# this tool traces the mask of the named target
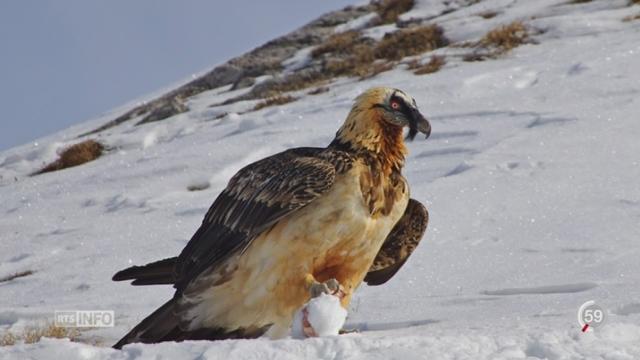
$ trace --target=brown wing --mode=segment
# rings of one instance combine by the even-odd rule
[[[388,235],[364,280],[370,286],[380,285],[388,281],[402,266],[417,246],[422,238],[427,227],[428,221],[428,211],[421,203],[413,199],[410,199],[404,214]]]
[[[310,148],[297,148],[280,153],[246,166],[233,176],[226,187],[215,200],[205,217],[200,227],[178,257],[174,267],[176,295],[182,292],[192,280],[196,279],[203,271],[212,269],[244,251],[254,238],[283,217],[307,205],[331,188],[334,181],[336,170],[333,164],[316,156],[324,149]]]

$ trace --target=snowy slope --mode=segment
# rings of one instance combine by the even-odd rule
[[[97,119],[0,154],[0,276],[33,269],[35,274],[0,284],[0,328],[16,332],[34,322],[52,318],[56,309],[114,309],[117,327],[83,332],[83,338],[94,345],[47,339],[35,344],[0,347],[0,358],[132,359],[139,358],[263,359],[302,358],[405,358],[507,359],[516,358],[583,358],[640,359],[640,121],[640,20],[625,22],[621,19],[640,12],[640,6],[627,6],[627,0],[599,0],[573,6],[557,0],[487,0],[443,14],[441,1],[423,0],[401,19],[433,17],[453,42],[476,40],[495,26],[519,19],[540,31],[535,44],[523,45],[497,60],[462,62],[459,48],[449,47],[435,51],[448,56],[447,66],[435,74],[416,76],[401,66],[365,81],[343,78],[331,84],[328,93],[303,97],[289,104],[237,115],[255,104],[252,100],[216,108],[208,107],[247,90],[213,89],[189,99],[190,111],[160,122],[136,126],[126,123],[97,135],[99,139],[114,148],[108,155],[79,167],[33,177],[26,176],[54,158],[57,150],[111,118]],[[345,117],[355,96],[372,85],[396,86],[414,97],[434,128],[430,139],[411,142],[405,173],[411,186],[412,196],[428,205],[431,217],[425,239],[400,272],[383,287],[360,287],[350,309],[346,325],[360,329],[361,333],[309,340],[252,340],[127,346],[120,352],[107,347],[173,294],[170,287],[135,287],[109,281],[116,270],[178,254],[198,226],[207,208],[235,171],[248,163],[293,146],[326,146]],[[593,299],[609,312],[608,323],[602,328],[582,334],[576,316],[579,305]],[[188,185],[206,182],[212,185],[206,191],[187,192]],[[370,29],[371,34],[394,30],[393,25]],[[487,20],[476,14],[497,10],[497,16]],[[213,120],[222,110],[233,114]]]

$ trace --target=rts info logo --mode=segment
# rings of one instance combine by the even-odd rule
[[[101,327],[113,327],[115,322],[114,311],[110,310],[70,310],[58,311],[55,311],[55,325],[61,327],[86,327],[90,328]]]

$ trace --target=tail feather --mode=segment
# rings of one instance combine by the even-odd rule
[[[133,280],[132,285],[145,285],[168,284],[174,284],[175,280],[174,269],[177,261],[177,257],[171,257],[141,266],[134,266],[120,271],[115,274],[111,280],[116,281]]]
[[[153,343],[161,341],[169,334],[176,334],[180,331],[177,327],[178,319],[174,312],[174,299],[171,299],[143,320],[112,347],[116,349],[120,349],[127,344],[136,342],[149,343]]]
[[[166,341],[201,340],[217,340],[261,337],[271,325],[259,327],[255,326],[247,328],[226,329],[222,328],[202,328],[191,330],[183,330],[178,326],[182,321],[176,314],[175,309],[176,299],[174,297],[143,320],[112,347],[119,349],[130,343],[154,343]],[[134,266],[120,271],[113,276],[113,281],[133,280],[132,285],[171,284],[175,283],[174,269],[178,257],[173,257],[154,262],[143,266]]]
[[[179,326],[179,319],[174,313],[175,299],[171,299],[143,320],[113,346],[116,349],[120,349],[125,345],[131,343],[155,343],[167,341],[204,340],[213,340],[257,338],[263,335],[271,325],[261,327],[241,328],[234,330],[229,330],[221,328],[202,328],[194,330],[182,330]]]

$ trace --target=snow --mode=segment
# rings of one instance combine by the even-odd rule
[[[293,338],[301,339],[307,337],[304,331],[304,320],[306,319],[314,333],[318,336],[325,336],[338,335],[344,324],[348,312],[341,306],[339,298],[335,296],[321,293],[319,297],[313,298],[297,311],[294,317],[291,332]]]
[[[379,17],[376,13],[370,13],[365,15],[364,15],[340,25],[336,26],[334,30],[335,33],[340,33],[352,30],[360,30],[366,27],[370,23]]]
[[[131,359],[161,358],[242,359],[254,358],[453,359],[573,358],[640,359],[640,156],[640,71],[639,21],[621,22],[622,17],[637,13],[638,6],[626,6],[626,1],[596,1],[580,5],[566,5],[564,1],[510,1],[486,0],[431,20],[443,26],[446,34],[457,41],[477,39],[494,26],[520,18],[544,32],[534,38],[539,43],[521,46],[500,59],[469,63],[450,55],[447,66],[437,73],[418,77],[400,67],[368,80],[341,79],[330,85],[330,92],[304,97],[293,103],[243,114],[254,102],[242,102],[218,108],[208,107],[247,90],[212,89],[189,100],[191,111],[160,122],[135,127],[128,122],[96,136],[112,148],[106,156],[79,167],[33,177],[27,176],[54,158],[61,148],[77,141],[77,135],[93,129],[114,117],[114,113],[0,153],[0,277],[31,269],[35,274],[0,284],[0,329],[16,331],[33,322],[52,318],[56,309],[99,309],[116,311],[116,327],[83,331],[83,343],[47,339],[35,344],[0,347],[0,358]],[[238,168],[265,156],[295,146],[324,146],[330,142],[357,94],[374,85],[396,86],[413,96],[434,127],[430,139],[411,142],[405,171],[414,197],[429,207],[430,223],[422,243],[394,278],[380,287],[362,286],[353,297],[345,327],[359,329],[359,333],[309,339],[206,341],[147,345],[133,344],[120,351],[107,348],[173,294],[169,286],[134,287],[109,280],[118,269],[177,255],[200,223],[211,202]],[[607,325],[582,334],[576,316],[579,306],[592,299],[607,311]],[[402,18],[430,17],[428,0]],[[496,9],[500,14],[488,21],[474,13]],[[188,186],[209,184],[203,191],[188,191]],[[232,115],[212,120],[223,111]],[[381,26],[370,33],[384,33]],[[444,54],[461,50],[446,48]]]
[[[314,48],[315,47],[308,47],[302,49],[298,51],[291,57],[285,60],[282,64],[284,67],[284,73],[287,74],[293,72],[302,68],[308,65],[311,61],[311,54]]]

